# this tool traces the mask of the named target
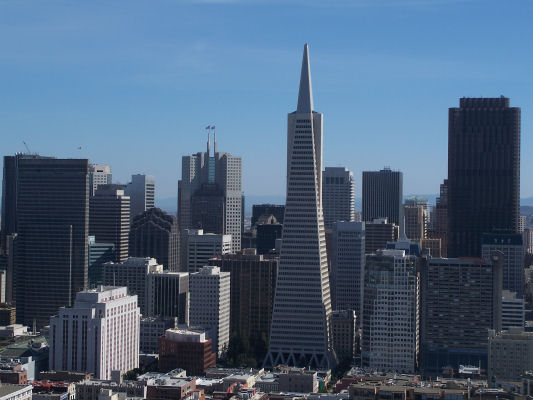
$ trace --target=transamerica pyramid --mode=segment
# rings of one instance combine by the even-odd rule
[[[287,195],[282,237],[282,242],[271,328],[269,350],[263,365],[270,367],[280,364],[304,367],[333,367],[335,363],[335,356],[331,348],[329,336],[329,317],[331,312],[330,295],[321,194],[322,182],[322,137],[323,115],[313,111],[313,103],[308,44],[304,48],[297,109],[288,115],[287,146]]]

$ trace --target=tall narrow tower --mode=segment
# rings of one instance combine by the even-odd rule
[[[308,48],[305,44],[303,58],[297,110],[288,115],[287,164],[287,193],[280,259],[270,337],[270,347],[264,365],[273,366],[281,363],[296,366],[329,367],[333,366],[335,358],[330,346],[329,333],[329,318],[331,310],[321,193],[322,181],[322,114],[313,111],[313,105]]]

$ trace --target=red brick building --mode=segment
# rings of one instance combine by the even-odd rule
[[[211,340],[205,338],[205,333],[181,329],[167,329],[165,335],[160,337],[159,342],[159,371],[166,372],[178,368],[186,370],[188,375],[205,375],[207,368],[216,365],[216,357],[212,350],[212,344]]]

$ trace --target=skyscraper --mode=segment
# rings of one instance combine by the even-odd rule
[[[322,114],[313,111],[313,105],[308,47],[306,43],[304,50],[297,110],[288,115],[287,188],[286,204],[282,242],[271,329],[269,352],[265,360],[265,366],[273,366],[281,363],[300,366],[332,366],[335,362],[335,357],[331,347],[329,335],[329,319],[331,312],[330,296],[322,205]]]
[[[155,180],[152,175],[136,174],[132,176],[131,182],[126,185],[124,194],[130,197],[130,221],[133,221],[133,218],[145,211],[155,207]]]
[[[510,106],[509,98],[502,97],[496,98],[460,98],[460,108],[449,108],[448,174],[448,220],[449,224],[448,257],[481,257],[482,233],[490,233],[495,229],[503,229],[517,232],[519,227],[520,153],[520,108]]]
[[[88,159],[57,159],[31,156],[18,158],[16,168],[16,228],[18,233],[16,246],[15,267],[17,321],[30,326],[35,322],[38,328],[49,323],[49,319],[61,306],[70,306],[73,302],[76,293],[87,286],[89,194]],[[5,194],[11,197],[13,193]]]
[[[90,196],[94,196],[97,189],[98,185],[105,184],[112,184],[112,175],[110,167],[108,165],[104,165],[90,164],[89,167],[89,178],[90,192]]]
[[[230,325],[230,272],[221,272],[219,267],[213,266],[204,266],[200,271],[189,275],[190,301],[190,313],[189,320],[191,326],[200,327],[210,330],[210,337],[213,342],[213,352],[220,355],[225,348],[229,345]]]
[[[427,258],[420,263],[421,308],[420,312],[421,352],[421,368],[425,373],[440,374],[443,367],[450,366],[457,370],[460,364],[467,365],[480,365],[483,369],[487,367],[488,329],[501,330],[501,317],[502,289],[501,283],[503,254],[495,251],[487,261],[477,258]]]
[[[401,226],[403,214],[402,212],[403,194],[403,173],[399,171],[391,171],[390,168],[386,167],[379,171],[363,171],[362,180],[362,218],[364,222],[371,221],[376,218],[387,218],[389,222]]]
[[[242,164],[242,158],[230,154],[217,152],[217,144],[215,135],[213,155],[211,151],[211,142],[208,136],[207,151],[182,157],[182,178],[178,183],[178,221],[181,232],[185,229],[202,229],[207,233],[230,234],[232,238],[232,246],[234,251],[240,250],[241,246],[242,220],[242,190],[241,186]]]
[[[341,221],[334,223],[333,227],[332,242],[332,258],[330,284],[331,282],[332,305],[333,310],[354,310],[358,316],[361,316],[363,291],[365,256],[365,224],[361,222],[351,222]]]
[[[404,250],[395,250],[380,250],[375,254],[367,255],[365,268],[363,317],[362,356],[364,366],[382,371],[395,371],[407,373],[412,373],[416,370],[419,345],[419,288],[416,256],[406,255]]]
[[[324,224],[326,229],[332,228],[334,223],[338,221],[353,221],[355,217],[355,185],[353,177],[353,173],[346,168],[342,167],[326,167],[322,174],[322,194],[323,204]]]
[[[115,250],[115,262],[121,262],[127,260],[128,252],[130,225],[130,197],[124,195],[124,190],[122,185],[110,184],[100,184],[95,194],[90,198],[89,217],[89,234],[95,237],[96,242],[105,243],[113,243]]]
[[[133,221],[130,231],[129,251],[131,257],[150,257],[154,258],[168,270],[177,272],[179,269],[179,233],[177,221],[175,217],[158,208],[152,208],[136,216]]]
[[[209,260],[210,264],[218,266],[222,272],[230,272],[230,290],[231,294],[230,311],[230,334],[237,334],[241,339],[248,340],[256,355],[257,361],[261,362],[267,349],[270,329],[278,265],[278,258],[241,252],[237,254],[227,254]]]

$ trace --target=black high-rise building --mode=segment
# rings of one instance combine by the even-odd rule
[[[167,269],[174,272],[179,272],[179,231],[177,221],[175,217],[158,208],[152,208],[136,216],[133,221],[130,232],[130,256],[135,257],[149,257],[154,258]]]
[[[23,153],[12,156],[4,156],[2,190],[2,197],[0,225],[0,244],[3,250],[6,250],[7,242],[7,236],[17,232],[17,187],[18,163],[20,159],[25,159],[48,158],[33,154],[21,154]]]
[[[519,210],[520,165],[520,108],[509,106],[509,98],[502,97],[496,98],[460,98],[460,108],[449,108],[448,177],[448,257],[481,257],[482,234],[492,232],[495,228],[518,232]]]
[[[50,316],[56,314],[59,307],[72,305],[76,292],[84,289],[87,283],[89,195],[89,164],[87,159],[57,159],[34,156],[19,156],[16,161],[16,167],[14,172],[16,176],[15,193],[8,191],[5,195],[10,198],[16,197],[16,221],[17,239],[15,259],[15,294],[17,322],[31,326],[36,321],[37,328],[48,324]]]
[[[403,213],[403,173],[399,171],[393,171],[389,168],[385,168],[379,171],[364,171],[362,177],[362,221],[369,222],[377,218],[387,218],[389,222],[401,226]]]
[[[282,234],[282,225],[277,222],[276,218],[272,215],[262,215],[258,220],[256,224],[256,246],[258,254],[266,254],[275,249],[276,239],[280,239]]]

